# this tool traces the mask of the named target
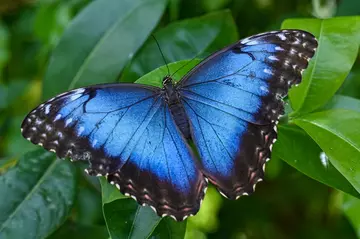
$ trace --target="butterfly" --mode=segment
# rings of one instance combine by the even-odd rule
[[[22,124],[22,135],[33,143],[55,153],[60,158],[68,157],[76,161],[86,161],[90,165],[85,171],[91,175],[104,176],[125,195],[134,198],[140,205],[149,206],[160,216],[169,216],[179,221],[197,213],[205,194],[209,180],[225,198],[236,199],[243,195],[248,195],[254,192],[256,183],[262,181],[264,174],[264,167],[271,155],[272,146],[277,138],[277,125],[280,116],[284,114],[284,98],[291,87],[300,83],[303,72],[307,67],[317,48],[317,40],[312,34],[299,30],[282,30],[263,33],[246,38],[212,54],[196,66],[177,83],[168,75],[163,78],[163,88],[146,85],[122,83],[94,85],[65,92],[41,104],[27,115]],[[196,149],[189,148],[189,141],[193,141]]]

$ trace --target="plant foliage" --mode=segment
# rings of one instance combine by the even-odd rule
[[[37,1],[0,1],[0,122],[0,238],[146,238],[360,238],[360,65],[359,61],[360,21],[357,0],[345,0],[336,5],[318,6],[316,1],[296,1],[274,0],[270,1],[200,0],[97,0]],[[82,173],[83,165],[55,159],[55,155],[29,143],[21,137],[19,126],[26,113],[44,100],[62,92],[81,86],[113,82],[133,82],[161,86],[161,80],[169,71],[151,34],[155,36],[160,45],[170,71],[177,80],[207,55],[248,35],[280,28],[303,29],[314,34],[319,39],[319,47],[299,86],[291,90],[287,102],[287,110],[278,127],[278,140],[274,147],[272,159],[267,166],[266,179],[252,196],[235,201],[224,200],[213,188],[209,189],[198,215],[180,223],[168,218],[160,218],[148,207],[141,207],[132,199],[124,196],[103,178],[97,179]],[[316,16],[331,15],[328,19],[313,18],[311,14]]]

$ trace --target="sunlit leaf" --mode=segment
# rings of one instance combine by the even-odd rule
[[[352,185],[360,193],[360,113],[358,112],[347,110],[329,110],[327,111],[314,113],[309,115],[303,116],[294,120],[294,122],[306,131],[322,149],[326,154],[333,165]]]
[[[295,111],[295,114],[305,113],[310,112],[324,105],[335,93],[339,88],[345,79],[353,65],[357,56],[359,46],[360,26],[360,22],[357,17],[343,17],[341,18],[334,18],[322,20],[320,19],[289,19],[283,22],[282,28],[289,28],[302,29],[313,33],[317,38],[319,44],[315,55],[311,61],[309,67],[304,73],[303,82],[296,88],[290,91],[289,95],[292,107]]]
[[[330,109],[344,109],[356,111],[360,112],[360,100],[358,99],[347,96],[340,95],[336,95],[324,106],[323,110]]]
[[[351,71],[345,80],[343,84],[337,93],[339,94],[348,96],[360,99],[360,69],[356,69]]]
[[[331,187],[333,187],[360,198],[360,195],[348,181],[323,155],[323,151],[309,135],[307,135],[305,131],[295,125],[279,125],[278,130],[278,139],[274,146],[273,155],[283,160],[290,165],[306,175]]]

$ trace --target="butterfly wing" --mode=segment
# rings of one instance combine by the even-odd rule
[[[22,124],[22,135],[35,144],[42,146],[47,150],[55,152],[59,158],[69,157],[73,160],[87,160],[90,164],[89,173],[103,175],[115,171],[124,164],[136,142],[144,129],[155,113],[160,107],[160,89],[155,87],[127,84],[106,84],[73,90],[62,94],[42,104],[27,115]]]
[[[284,108],[282,98],[287,94],[289,87],[301,83],[301,75],[315,51],[317,44],[315,37],[309,33],[297,30],[284,30],[280,31],[264,33],[247,38],[208,57],[183,78],[177,86],[190,122],[192,137],[198,149],[206,177],[228,198],[235,199],[244,194],[249,194],[253,192],[255,184],[263,178],[264,172],[263,166],[270,156],[271,148],[277,137],[276,126],[278,119],[284,112]]]
[[[114,174],[108,176],[108,181],[118,187],[123,194],[131,196],[142,205],[149,205],[161,216],[169,215],[179,221],[183,220],[190,215],[195,215],[200,207],[201,201],[204,197],[207,184],[189,147],[182,136],[174,121],[167,105],[164,102],[162,108],[155,114],[128,160],[120,170]]]
[[[84,160],[89,162],[90,167],[87,171],[92,174],[108,175],[108,180],[119,188],[125,194],[134,198],[141,204],[146,204],[154,207],[159,215],[170,215],[179,220],[198,211],[207,184],[189,148],[179,132],[162,97],[161,90],[155,87],[133,84],[109,84],[83,88],[64,93],[46,102],[35,109],[24,119],[22,126],[22,135],[34,144],[38,144],[50,151],[54,151],[60,158],[69,157],[73,160]]]

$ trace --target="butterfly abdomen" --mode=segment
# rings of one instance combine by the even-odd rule
[[[188,119],[183,106],[181,103],[176,103],[178,104],[173,104],[169,105],[170,110],[172,114],[176,124],[182,133],[185,138],[188,139],[190,138],[190,131]]]
[[[190,139],[190,132],[189,121],[185,111],[185,109],[180,99],[177,89],[174,84],[172,80],[172,78],[167,76],[163,80],[165,99],[169,107],[170,111],[177,126],[179,128],[183,135],[186,139]]]

